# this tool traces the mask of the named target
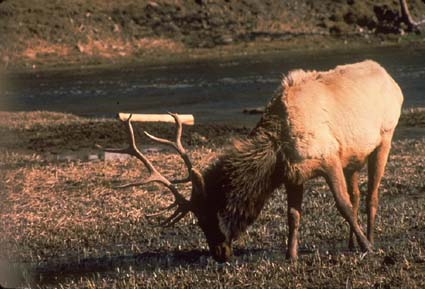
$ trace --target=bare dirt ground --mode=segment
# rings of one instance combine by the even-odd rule
[[[139,178],[146,173],[139,162],[132,159],[121,161],[85,161],[83,156],[100,153],[95,144],[111,147],[124,146],[125,138],[121,126],[114,120],[86,119],[70,115],[43,112],[25,113],[11,113],[1,112],[0,117],[1,148],[0,153],[0,261],[0,284],[11,287],[16,286],[50,288],[206,288],[358,288],[425,288],[425,139],[421,137],[399,137],[395,140],[381,188],[381,199],[376,230],[377,240],[375,253],[367,254],[347,251],[348,226],[336,210],[332,197],[324,181],[318,179],[308,183],[300,234],[300,259],[294,264],[283,259],[287,231],[286,218],[286,196],[284,190],[277,191],[256,222],[235,244],[235,256],[231,263],[217,264],[209,256],[204,238],[193,217],[187,217],[173,228],[164,229],[153,226],[144,216],[169,203],[172,198],[156,185],[122,190],[112,189],[116,185]],[[218,154],[231,137],[245,135],[250,130],[213,126],[186,128],[184,139],[195,165],[203,167]],[[170,177],[178,175],[184,170],[180,159],[169,151],[155,147],[139,138],[147,155],[162,172]],[[172,136],[173,127],[169,125],[152,125],[147,130],[161,136]],[[423,130],[424,122],[414,121],[409,113],[402,117],[401,126]],[[366,177],[364,172],[361,177],[361,191],[367,190]],[[74,152],[75,159],[65,160],[59,156]],[[361,223],[365,224],[365,210],[361,206]],[[413,119],[423,119],[422,112],[415,112]]]

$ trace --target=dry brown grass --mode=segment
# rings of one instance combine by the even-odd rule
[[[181,53],[184,49],[183,44],[174,40],[163,38],[152,38],[146,37],[138,39],[126,40],[119,37],[109,38],[111,37],[102,37],[102,39],[97,39],[91,36],[87,36],[84,40],[79,40],[76,45],[51,43],[41,39],[34,39],[27,42],[27,47],[13,53],[7,53],[7,62],[11,61],[41,61],[52,58],[61,59],[71,59],[79,54],[85,56],[93,57],[98,57],[106,59],[116,59],[120,57],[130,57],[136,54],[143,54],[172,53],[170,54]]]
[[[60,44],[50,43],[44,40],[35,40],[28,40],[27,48],[23,50],[21,55],[17,56],[22,56],[31,60],[35,60],[40,57],[44,57],[49,55],[53,55],[57,57],[62,57],[70,55],[71,48],[64,44]]]
[[[161,38],[143,38],[129,41],[118,38],[95,40],[89,36],[86,41],[80,41],[77,43],[78,51],[89,56],[99,56],[105,58],[115,58],[118,56],[124,57],[131,56],[136,53],[140,53],[161,52],[178,53],[183,51],[183,45],[173,40]]]
[[[39,126],[48,126],[53,124],[57,125],[64,124],[75,123],[76,122],[81,123],[89,121],[89,119],[79,117],[75,115],[71,114],[66,114],[62,113],[41,111],[25,112],[12,112],[0,111],[0,127],[5,127],[13,129],[28,129]]]
[[[395,141],[381,189],[381,198],[377,229],[377,252],[365,256],[358,252],[346,252],[348,227],[334,207],[332,197],[322,179],[308,183],[301,228],[301,249],[300,260],[294,264],[285,261],[283,253],[286,233],[286,197],[284,191],[276,192],[272,201],[266,206],[259,219],[235,245],[235,257],[232,262],[222,265],[215,263],[209,256],[204,238],[191,215],[173,228],[163,229],[152,226],[144,216],[169,203],[172,197],[156,185],[120,190],[112,189],[116,185],[142,177],[145,173],[137,161],[112,162],[56,161],[44,153],[27,147],[20,151],[8,146],[0,151],[0,231],[1,259],[8,260],[10,266],[16,270],[16,280],[0,280],[4,285],[13,286],[21,284],[49,288],[167,288],[173,287],[284,288],[423,288],[425,284],[425,139],[405,139]],[[21,126],[30,128],[22,134],[37,134],[32,127],[53,129],[67,123],[83,124],[94,121],[67,115],[68,121],[60,120],[60,114],[39,112],[31,114],[6,114],[7,121],[0,124],[20,130]],[[172,177],[184,172],[180,159],[168,151],[146,153],[165,175]],[[190,146],[191,156],[197,166],[205,166],[220,150],[212,146]],[[361,176],[361,191],[366,189],[366,177],[364,172]],[[361,222],[365,223],[365,210],[361,207]],[[120,146],[120,141],[112,140],[111,147]],[[189,193],[189,187],[181,187],[182,192]],[[92,143],[99,142],[94,133]],[[93,126],[92,129],[98,129],[104,126]]]

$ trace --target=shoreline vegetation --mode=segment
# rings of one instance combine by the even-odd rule
[[[344,38],[334,37],[330,35],[298,35],[291,36],[286,40],[275,40],[271,42],[264,42],[260,40],[226,45],[213,48],[199,48],[183,47],[177,50],[170,50],[157,47],[153,49],[147,49],[133,54],[105,56],[95,54],[88,55],[75,52],[64,55],[58,55],[54,52],[50,53],[37,53],[35,58],[17,57],[11,61],[9,57],[5,57],[2,64],[0,60],[0,72],[8,73],[56,70],[91,69],[98,69],[118,66],[139,65],[154,66],[180,64],[202,61],[232,61],[249,57],[260,57],[264,55],[288,53],[299,51],[315,52],[339,50],[387,48],[402,47],[408,50],[414,49],[425,50],[425,39],[416,35],[401,37],[396,40],[377,38],[367,41],[360,36],[355,35]]]

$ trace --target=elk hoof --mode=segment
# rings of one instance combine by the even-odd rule
[[[349,241],[348,245],[348,249],[351,251],[355,251],[356,249],[356,247],[353,239],[351,238]]]
[[[294,252],[287,251],[286,254],[286,259],[292,262],[296,262],[298,258],[298,255],[296,251]]]
[[[373,251],[373,245],[368,241],[366,242],[361,244],[361,248],[363,252],[365,252],[372,253]]]

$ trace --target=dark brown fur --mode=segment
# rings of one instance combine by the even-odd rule
[[[234,140],[221,156],[203,172],[203,178],[205,182],[206,198],[211,210],[218,214],[221,218],[229,239],[233,240],[246,230],[246,228],[256,220],[265,204],[272,194],[284,181],[293,178],[289,173],[293,172],[284,156],[284,147],[282,139],[282,129],[283,125],[281,116],[283,107],[275,101],[271,101],[260,121],[245,140],[238,139]],[[273,99],[282,97],[282,88],[278,88],[275,93]]]
[[[261,134],[243,141],[241,140],[235,140],[232,146],[221,156],[217,162],[204,172],[207,190],[213,194],[212,199],[219,200],[220,205],[217,209],[220,216],[224,221],[230,233],[230,239],[237,238],[258,216],[265,203],[272,193],[282,182],[282,178],[278,176],[283,170],[276,169],[282,162],[281,160],[280,147],[270,140],[269,136]]]

